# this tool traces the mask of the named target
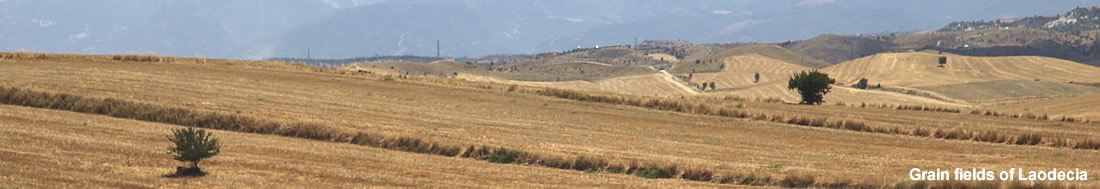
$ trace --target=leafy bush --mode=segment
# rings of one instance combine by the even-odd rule
[[[803,188],[811,186],[816,182],[814,176],[806,174],[793,174],[788,176],[784,179],[780,181],[780,186],[791,188]]]
[[[198,162],[204,159],[210,158],[216,155],[220,152],[220,145],[217,139],[212,137],[212,134],[200,129],[196,131],[193,127],[189,127],[186,129],[173,129],[172,131],[173,135],[168,136],[168,140],[174,143],[175,147],[168,148],[169,152],[174,155],[174,159],[183,162],[192,162],[192,168],[198,168]]]
[[[671,166],[661,167],[654,165],[652,165],[647,168],[638,170],[635,174],[640,177],[651,179],[662,178],[671,178],[676,170],[676,166]]]
[[[788,86],[789,90],[797,89],[802,98],[801,104],[810,104],[814,105],[823,103],[823,96],[829,92],[831,88],[830,84],[836,83],[834,79],[829,78],[828,74],[822,73],[815,70],[810,72],[803,71],[792,76],[789,81]]]
[[[506,164],[514,162],[516,159],[516,157],[523,153],[521,152],[523,151],[511,150],[500,150],[491,154],[488,159],[489,162],[496,163]]]

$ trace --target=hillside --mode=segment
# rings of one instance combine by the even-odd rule
[[[796,53],[824,61],[833,64],[837,64],[849,60],[891,50],[893,45],[887,42],[882,41],[870,38],[824,34],[807,40],[799,41],[788,44],[782,44],[787,48]]]
[[[722,58],[720,61],[724,66],[721,72],[713,73],[698,73],[692,74],[689,81],[693,83],[704,83],[715,82],[716,88],[721,90],[743,88],[762,83],[767,83],[775,81],[786,81],[790,75],[797,72],[812,69],[809,68],[766,57],[758,54],[749,54]],[[759,81],[754,81],[757,73],[760,77]],[[682,78],[688,76],[681,74]]]
[[[822,187],[829,184],[883,187],[906,181],[906,172],[915,166],[956,167],[979,165],[990,169],[1068,167],[1094,170],[1098,165],[1078,163],[1097,161],[1098,150],[1067,147],[1047,142],[1030,145],[939,138],[918,133],[919,128],[942,132],[980,132],[1012,137],[1033,133],[1054,140],[1084,141],[1100,133],[1100,128],[1088,123],[1060,122],[1062,127],[1042,127],[1056,122],[965,114],[838,106],[808,106],[725,100],[708,96],[660,98],[620,95],[603,98],[584,98],[596,94],[429,77],[404,77],[307,67],[272,61],[201,60],[181,58],[152,62],[116,61],[109,56],[47,55],[0,59],[0,69],[13,71],[0,76],[0,86],[148,104],[191,111],[260,118],[280,123],[306,122],[317,124],[315,128],[296,132],[368,133],[372,136],[416,138],[419,144],[439,147],[460,146],[470,152],[475,145],[521,150],[541,160],[530,164],[492,164],[480,159],[409,152],[419,147],[404,148],[348,144],[345,138],[307,140],[310,136],[244,131],[238,128],[215,128],[228,146],[204,168],[214,171],[212,176],[178,181],[159,177],[177,163],[155,149],[163,149],[163,129],[181,127],[105,113],[68,113],[62,110],[45,110],[34,104],[0,107],[0,128],[5,136],[4,166],[32,165],[3,179],[20,181],[16,185],[52,187],[59,177],[86,181],[91,186],[172,186],[176,183],[217,186],[262,186],[255,179],[275,184],[348,183],[403,186],[416,185],[477,186],[520,181],[536,188],[543,183],[589,185],[596,182],[625,187],[736,187],[738,183],[778,187],[807,176],[813,180],[810,185]],[[687,179],[647,179],[599,167],[596,173],[587,174],[580,169],[588,159],[605,160],[594,165],[641,167],[675,165],[674,173]],[[730,178],[717,185],[700,181],[697,170]],[[799,119],[827,120],[832,126],[799,124]],[[76,150],[82,154],[66,154],[48,146]],[[643,102],[638,104],[619,104],[607,99]],[[742,111],[750,116],[739,119],[730,111]],[[76,127],[105,132],[80,132]],[[46,126],[28,127],[24,125],[50,123]],[[0,98],[23,98],[23,94]],[[836,128],[837,124],[853,129]],[[745,105],[736,109],[733,103]]]
[[[1078,35],[1042,29],[1020,27],[1022,28],[992,28],[953,32],[935,32],[900,35],[888,39],[897,45],[894,49],[930,49],[971,56],[1040,56],[1064,59],[1100,67],[1100,54],[1096,50],[1097,42],[1096,35],[1100,35],[1100,30],[1095,30],[1082,33]]]
[[[491,80],[485,80],[498,82],[531,86],[537,86],[561,88],[616,94],[627,94],[643,96],[685,96],[699,93],[699,91],[690,86],[679,81],[671,75],[660,73],[616,77],[594,81],[584,81],[544,82],[511,81]],[[468,78],[472,80],[482,80],[477,78]]]
[[[1100,29],[1100,20],[1096,19],[1100,16],[1100,7],[1078,7],[1062,14],[1051,16],[1033,16],[1014,19],[998,19],[992,20],[970,21],[953,22],[937,30],[941,32],[967,31],[984,29],[989,28],[1002,28],[1007,27],[1030,28],[1041,29],[1077,35],[1082,35],[1086,32],[1094,30]]]
[[[849,85],[855,84],[860,78],[867,78],[872,85],[880,84],[884,87],[915,87],[944,85],[1001,80],[1036,80],[1065,83],[1070,81],[1083,82],[1093,82],[1100,81],[1100,68],[1070,61],[1052,58],[1028,56],[1010,57],[978,57],[920,52],[911,52],[907,53],[884,53],[857,59],[826,68],[821,70],[837,79],[838,84]],[[938,60],[940,56],[947,57],[946,67],[938,67]]]
[[[821,68],[832,64],[809,57],[800,55],[778,46],[761,44],[761,45],[750,44],[748,45],[741,45],[725,50],[714,53],[710,53],[690,56],[701,62],[697,63],[689,59],[679,63],[670,70],[671,73],[679,74],[698,73],[702,73],[719,72],[724,70],[722,67],[724,59],[735,56],[746,55],[755,55],[804,67],[813,68]]]
[[[382,73],[438,77],[445,78],[468,75],[488,76],[504,80],[529,81],[595,81],[617,77],[648,74],[657,72],[647,67],[620,65],[611,65],[593,62],[575,62],[544,64],[526,64],[509,66],[510,64],[495,65],[477,64],[467,64],[448,61],[439,61],[430,63],[406,62],[375,62],[357,63],[343,66],[347,68]]]

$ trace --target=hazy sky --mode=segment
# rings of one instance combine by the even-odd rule
[[[22,49],[43,52],[105,54],[154,52],[161,55],[242,58],[303,57],[306,48],[312,49],[313,57],[340,58],[377,55],[435,55],[435,40],[441,40],[444,56],[478,56],[497,53],[526,53],[562,50],[582,46],[629,44],[635,39],[677,39],[699,43],[746,42],[768,42],[806,39],[825,33],[847,35],[932,30],[953,21],[1008,18],[1038,15],[1057,15],[1076,7],[1100,6],[1100,0],[1000,0],[996,1],[956,0],[889,1],[875,0],[524,0],[159,0],[155,1],[141,0],[0,0],[0,43],[0,50],[13,51]]]

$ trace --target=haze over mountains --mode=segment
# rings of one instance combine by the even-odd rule
[[[438,38],[444,56],[477,56],[500,53],[524,53],[567,50],[580,46],[630,44],[635,39],[677,39],[698,43],[745,42],[769,42],[807,39],[824,33],[845,34],[907,32],[933,30],[956,21],[1008,18],[1059,14],[1075,7],[1088,7],[1100,5],[1097,0],[1049,1],[1010,0],[997,2],[936,0],[927,1],[784,0],[776,1],[713,1],[699,0],[677,1],[639,0],[581,1],[516,1],[494,0],[445,1],[327,0],[275,1],[253,0],[224,1],[184,0],[158,1],[119,0],[101,1],[54,1],[2,0],[0,6],[0,50],[63,53],[102,54],[154,52],[161,55],[259,59],[277,57],[305,57],[307,47],[314,58],[339,58],[378,55],[435,55],[435,43]]]

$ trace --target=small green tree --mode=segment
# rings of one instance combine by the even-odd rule
[[[945,65],[947,62],[947,57],[944,56],[940,56],[938,59],[939,66],[937,67],[945,67]]]
[[[867,89],[868,85],[868,80],[865,78],[861,78],[857,84],[856,83],[856,88],[865,89]]]
[[[823,103],[823,96],[829,92],[831,88],[830,84],[836,83],[834,79],[829,78],[828,74],[822,73],[815,70],[809,72],[803,71],[792,76],[789,81],[788,86],[789,90],[797,89],[802,98],[801,104],[809,104],[814,105]]]
[[[716,89],[715,84],[715,82],[710,82],[709,85],[712,90],[715,90]]]
[[[759,81],[760,77],[759,73],[755,73],[754,77],[754,81],[752,82],[757,83]]]
[[[200,129],[196,131],[191,127],[184,129],[172,129],[173,135],[168,136],[168,140],[175,144],[175,147],[168,148],[169,152],[174,155],[174,159],[183,162],[192,162],[192,168],[198,168],[198,162],[204,159],[212,157],[216,155],[220,152],[220,145],[217,139],[212,137],[212,133],[209,133],[204,130]]]

